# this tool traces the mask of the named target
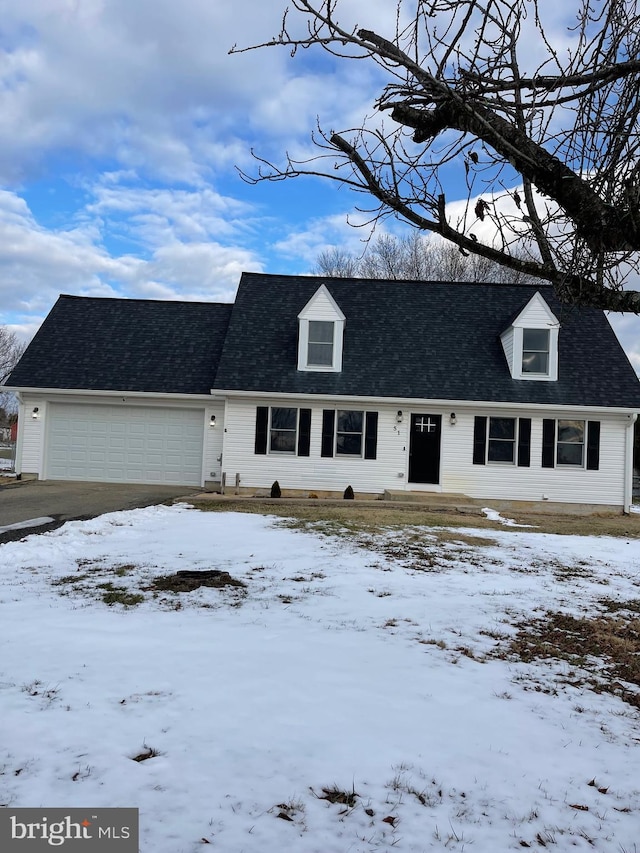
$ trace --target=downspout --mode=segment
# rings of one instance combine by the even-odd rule
[[[633,497],[633,460],[634,438],[634,426],[639,415],[635,413],[630,416],[630,421],[626,429],[625,469],[624,496],[624,506],[623,510],[625,514],[630,514]]]
[[[16,392],[16,397],[18,401],[18,427],[15,452],[14,467],[16,479],[21,480],[22,464],[23,434],[25,420],[25,407],[21,392]]]

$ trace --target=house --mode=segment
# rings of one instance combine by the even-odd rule
[[[473,498],[563,503],[629,509],[632,491],[633,426],[640,408],[640,383],[602,311],[559,305],[550,287],[346,279],[244,273],[233,305],[89,298],[61,296],[6,383],[20,398],[20,420],[16,467],[23,477],[120,482],[158,482],[217,488],[223,479],[247,493],[269,488],[276,478],[284,490],[341,494],[348,484],[359,494],[381,495],[387,490],[461,493]]]

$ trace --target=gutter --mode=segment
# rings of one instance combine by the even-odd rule
[[[639,415],[635,413],[629,417],[629,422],[626,428],[625,457],[624,497],[624,504],[623,511],[628,515],[631,511],[631,506],[633,502],[633,461],[634,439],[634,426]]]
[[[637,417],[637,411],[625,406],[604,406],[577,404],[567,404],[497,401],[394,397],[385,397],[365,395],[351,395],[323,393],[277,392],[258,390],[242,390],[213,388],[210,393],[216,400],[229,399],[262,399],[311,401],[333,403],[347,402],[406,408],[428,408],[469,410],[480,415],[485,410],[497,409],[545,412],[577,413],[632,417]]]

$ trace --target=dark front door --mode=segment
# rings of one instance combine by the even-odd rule
[[[412,414],[409,454],[409,482],[438,484],[440,480],[439,474],[440,468],[440,451],[441,415],[427,414]]]

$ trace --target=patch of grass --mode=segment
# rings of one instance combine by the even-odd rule
[[[631,705],[640,709],[640,619],[633,610],[624,613],[624,602],[617,602],[618,616],[602,615],[581,618],[560,613],[548,612],[543,618],[517,625],[518,632],[507,647],[507,652],[526,662],[542,659],[556,658],[567,662],[580,670],[580,674],[568,673],[565,679],[572,684],[586,684],[596,692],[609,692]],[[630,689],[628,685],[636,686],[638,690]]]
[[[85,573],[79,573],[79,574],[64,576],[51,582],[53,586],[60,586],[68,584],[73,584],[81,582],[89,578],[89,575]]]
[[[226,512],[243,512],[278,516],[285,519],[285,526],[296,529],[308,529],[314,526],[332,535],[350,535],[354,532],[379,532],[383,529],[403,529],[414,526],[433,528],[433,533],[439,528],[462,528],[471,526],[476,529],[499,530],[517,536],[520,529],[502,525],[483,516],[465,516],[457,512],[429,511],[428,505],[420,509],[414,505],[393,507],[386,504],[380,507],[348,501],[348,506],[317,502],[302,504],[291,501],[276,504],[263,502],[258,499],[221,500],[197,503],[196,508],[203,511]],[[576,515],[560,512],[536,513],[517,508],[501,509],[501,514],[521,524],[531,525],[535,532],[571,535],[589,535],[640,538],[640,513],[627,516],[618,513],[605,511],[596,514]],[[485,543],[479,543],[476,537],[470,537],[470,545],[492,544],[490,539]],[[446,531],[441,534],[450,541],[456,538]]]
[[[116,587],[110,582],[99,584],[97,588],[105,590],[102,596],[102,601],[109,606],[116,604],[121,604],[127,607],[135,606],[144,601],[144,596],[139,593],[133,593],[122,587]]]
[[[112,570],[115,575],[119,577],[123,577],[133,571],[138,567],[133,564],[124,564],[122,565],[114,566]]]

